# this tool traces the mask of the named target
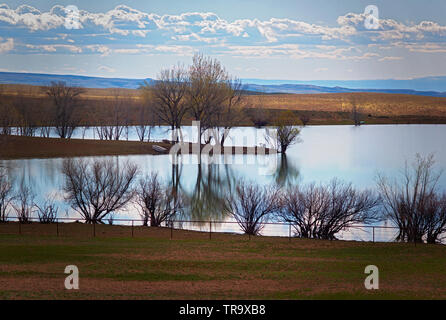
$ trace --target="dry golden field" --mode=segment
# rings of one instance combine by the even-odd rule
[[[246,126],[253,125],[252,112],[256,110],[262,110],[261,115],[271,122],[283,112],[290,110],[298,117],[305,115],[310,119],[308,124],[352,124],[351,116],[352,104],[356,104],[363,120],[370,124],[417,123],[446,123],[446,98],[396,94],[370,93],[335,93],[333,94],[275,94],[245,95],[243,102],[246,112],[240,117],[238,125]],[[138,124],[138,111],[143,102],[140,91],[132,89],[100,89],[86,88],[80,97],[81,107],[79,111],[84,125],[95,125],[108,124],[110,117],[110,109],[117,97],[125,101],[124,106],[129,115],[130,124]],[[48,108],[49,104],[42,87],[25,85],[7,85],[0,85],[0,103],[11,101],[19,96],[30,103],[31,108],[37,109]],[[187,115],[184,120],[184,124],[190,124],[191,118]]]
[[[368,93],[337,93],[335,94],[280,94],[270,95],[248,96],[247,101],[251,104],[259,108],[284,110],[298,110],[332,112],[350,112],[353,100],[363,113],[381,116],[418,115],[425,115],[442,117],[446,117],[446,98],[396,94]]]

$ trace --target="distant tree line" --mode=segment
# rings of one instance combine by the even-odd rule
[[[257,126],[272,125],[278,130],[274,138],[269,134],[269,142],[280,152],[285,153],[288,146],[295,142],[299,131],[293,128],[299,117],[292,113],[292,117],[278,117],[273,121],[268,113],[256,110],[255,106],[248,106],[246,102],[242,82],[228,73],[218,60],[197,53],[193,58],[190,66],[177,65],[171,68],[161,70],[153,84],[145,83],[140,87],[140,95],[138,99],[132,99],[119,89],[109,89],[110,95],[103,101],[104,107],[92,116],[82,97],[84,89],[67,85],[65,82],[54,82],[41,88],[40,95],[46,97],[45,99],[22,95],[0,99],[0,134],[11,135],[13,126],[17,127],[15,135],[50,137],[52,127],[58,137],[69,140],[79,127],[83,127],[82,137],[84,138],[86,128],[97,119],[98,124],[94,126],[94,135],[101,140],[119,140],[128,137],[130,124],[137,123],[136,131],[140,141],[149,141],[154,126],[164,124],[169,126],[172,134],[172,142],[180,141],[180,129],[184,122],[185,117],[200,124],[196,140],[201,143],[223,146],[232,128],[248,118]],[[308,122],[301,116],[304,125]]]

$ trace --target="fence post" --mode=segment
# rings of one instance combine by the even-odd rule
[[[134,221],[132,218],[132,227],[131,229],[132,233],[132,239],[134,236]]]
[[[289,225],[289,240],[291,243],[291,222]]]
[[[374,226],[372,227],[373,233],[373,242],[375,242],[375,227]]]
[[[212,238],[212,220],[210,220],[209,223],[209,228],[210,226],[209,233],[209,240],[213,239]]]

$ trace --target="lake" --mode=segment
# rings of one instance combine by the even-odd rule
[[[315,182],[327,182],[336,177],[352,184],[358,189],[375,188],[376,176],[379,172],[396,178],[404,166],[405,161],[412,162],[417,152],[423,155],[431,153],[435,155],[437,167],[446,169],[446,125],[368,125],[359,127],[349,126],[309,126],[302,129],[300,143],[293,145],[288,151],[285,159],[277,155],[254,156],[250,155],[237,155],[226,158],[232,163],[224,164],[221,157],[214,164],[202,163],[201,168],[190,159],[175,167],[171,164],[169,155],[137,155],[112,157],[119,161],[128,160],[137,163],[143,173],[158,172],[167,184],[172,182],[172,176],[178,176],[179,189],[193,201],[195,208],[182,218],[190,220],[229,220],[217,205],[225,190],[230,190],[241,180],[253,181],[260,184],[277,183],[284,186],[292,184]],[[63,159],[26,159],[24,160],[0,160],[0,166],[6,167],[10,174],[17,182],[23,178],[38,194],[38,201],[48,194],[56,195],[60,202],[60,216],[79,217],[63,203],[62,187],[64,182],[60,170]],[[265,143],[264,129],[248,128],[234,128],[226,145],[261,145]],[[340,236],[344,239],[371,240],[371,229],[364,230],[356,229],[345,232]],[[267,226],[262,234],[284,236],[288,235],[288,226]],[[390,241],[396,230],[385,229],[375,229],[375,236],[377,241]],[[138,214],[133,206],[129,206],[128,211],[116,213],[115,218],[139,218]],[[151,137],[158,140],[171,136],[165,127],[155,129]],[[236,224],[224,224],[216,226],[218,231],[240,232]],[[182,227],[207,231],[208,225],[195,224]],[[184,127],[185,140],[190,141],[193,135],[190,127]],[[135,129],[130,127],[128,140],[138,140]],[[96,138],[93,128],[85,130],[85,138]],[[446,173],[439,180],[440,189],[446,190]],[[73,137],[80,137],[82,133],[79,129]]]

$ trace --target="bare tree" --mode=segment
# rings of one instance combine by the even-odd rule
[[[434,165],[435,163],[433,154],[423,157],[417,154],[416,160],[412,166],[406,165],[402,177],[401,182],[395,181],[391,182],[383,175],[378,175],[378,187],[383,201],[386,217],[398,227],[399,232],[395,240],[414,242],[423,242],[434,243],[439,242],[446,231],[446,193],[441,193],[438,189],[438,182],[442,173],[441,171],[434,171]]]
[[[278,188],[274,186],[266,186],[262,187],[254,184],[249,184],[245,182],[240,182],[235,189],[235,194],[229,194],[225,202],[225,209],[237,222],[240,227],[246,234],[253,235],[259,235],[265,224],[268,220],[271,214],[278,213],[281,207],[280,200],[280,193]]]
[[[293,125],[293,119],[288,112],[288,117],[286,114],[281,116],[276,122],[275,130],[266,129],[266,134],[265,138],[269,145],[276,149],[278,153],[285,154],[290,146],[300,142],[299,136],[301,131]]]
[[[13,108],[10,104],[9,102],[1,101],[0,104],[0,135],[11,135],[12,133],[12,127],[14,123],[14,118],[15,112]]]
[[[73,209],[80,213],[87,223],[99,223],[108,215],[117,210],[123,209],[132,199],[134,195],[133,183],[138,173],[138,167],[128,162],[121,165],[111,159],[109,160],[96,160],[92,161],[67,159],[63,163],[63,167],[62,172],[65,177],[65,183],[64,190],[66,193],[66,199],[70,204]]]
[[[255,127],[260,128],[265,126],[269,124],[271,119],[271,112],[265,107],[263,97],[265,93],[263,89],[262,92],[259,92],[254,95],[251,95],[249,101],[252,101],[244,109],[246,116],[251,120]]]
[[[32,213],[34,209],[34,204],[35,194],[31,186],[26,183],[24,178],[22,178],[19,188],[15,197],[15,200],[12,205],[20,222],[23,223],[30,223],[32,218]]]
[[[143,225],[147,226],[150,220],[150,226],[159,227],[164,222],[170,220],[178,213],[182,210],[182,203],[181,198],[177,195],[173,189],[162,185],[157,174],[152,174],[141,179],[139,185],[137,192],[136,201],[137,205],[140,207],[141,211],[140,215],[143,220]]]
[[[17,96],[19,97],[14,98],[12,103],[15,110],[16,117],[18,129],[18,133],[23,136],[34,136],[37,130],[37,122],[34,116],[33,110],[34,104],[27,100],[21,95]]]
[[[71,138],[72,134],[79,124],[79,119],[75,112],[79,105],[78,99],[83,90],[80,88],[67,86],[65,82],[52,82],[50,86],[45,87],[45,91],[52,102],[54,107],[54,117],[53,121],[58,135],[62,138],[67,139]]]
[[[303,123],[302,124],[304,127],[307,126],[311,119],[311,116],[309,112],[300,112],[298,115],[299,120]]]
[[[361,124],[359,108],[358,103],[358,98],[353,95],[352,95],[350,99],[351,109],[352,120],[354,121],[355,126],[360,126]]]
[[[169,69],[165,69],[160,72],[154,85],[152,86],[146,82],[141,88],[145,99],[154,101],[154,111],[161,122],[163,122],[170,126],[172,133],[172,141],[178,141],[178,135],[177,130],[181,127],[182,121],[187,111],[187,107],[184,100],[187,88],[187,72],[180,64]]]
[[[39,206],[39,205],[35,203],[34,205],[37,209],[38,218],[40,223],[47,224],[56,222],[56,220],[58,216],[58,211],[59,209],[55,202],[54,198],[52,197],[47,197],[43,204]]]
[[[109,108],[107,108],[108,118],[107,116],[108,125],[105,125],[97,127],[96,128],[98,135],[101,140],[119,140],[125,133],[128,138],[129,116],[129,108],[130,100],[127,95],[123,95],[119,89],[111,89],[112,99],[110,103]]]
[[[242,113],[243,89],[242,82],[238,79],[228,79],[226,87],[226,98],[220,107],[214,114],[214,130],[216,130],[215,137],[219,140],[217,141],[223,149],[224,143],[229,134],[231,129],[238,123],[241,117]]]
[[[4,94],[5,89],[4,84],[0,84],[0,135],[10,135],[12,132],[13,118],[13,109],[10,103],[6,98]]]
[[[111,89],[112,99],[109,106],[106,111],[108,114],[107,120],[109,125],[105,125],[97,127],[96,128],[98,135],[101,140],[119,140],[124,130],[124,126],[122,116],[123,111],[122,108],[122,103],[118,89]]]
[[[376,210],[379,203],[379,198],[373,192],[368,190],[362,191],[356,191],[351,184],[347,184],[335,179],[327,185],[323,185],[317,186],[313,183],[303,187],[293,187],[284,194],[281,216],[284,221],[292,224],[298,237],[313,238],[331,240],[336,238],[336,234],[358,223],[372,223],[380,220],[379,212]]]
[[[265,126],[269,124],[270,120],[270,114],[267,110],[258,108],[258,107],[253,106],[255,107],[245,108],[245,113],[255,126],[255,127],[260,128]]]
[[[139,107],[139,122],[136,127],[136,131],[139,139],[142,143],[145,140],[150,141],[152,131],[155,125],[156,120],[153,107],[146,102]]]
[[[4,168],[0,168],[0,222],[6,222],[8,218],[10,207],[14,198],[12,182],[11,182],[5,169]]]
[[[219,61],[212,59],[201,54],[196,54],[193,58],[193,63],[189,70],[189,74],[187,96],[187,104],[189,112],[193,119],[200,122],[200,130],[198,130],[198,143],[202,142],[203,133],[214,126],[214,115],[219,111],[221,107],[227,98],[227,88],[229,77],[227,73]]]

